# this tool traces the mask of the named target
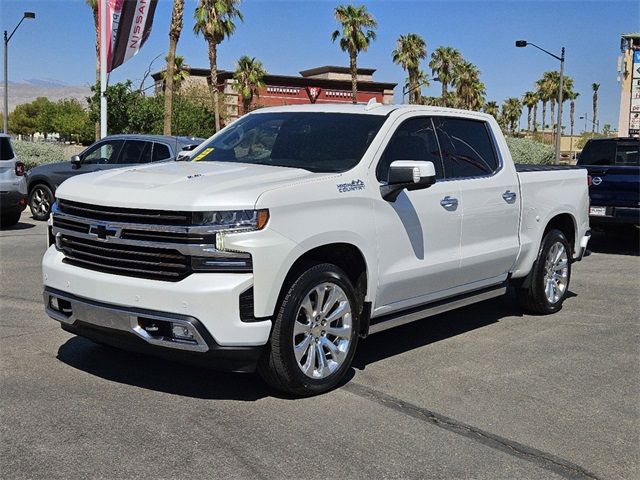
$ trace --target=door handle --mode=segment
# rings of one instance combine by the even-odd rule
[[[502,194],[503,199],[508,203],[514,203],[516,199],[517,195],[515,192],[512,192],[508,190]]]
[[[441,206],[448,210],[456,210],[458,205],[458,199],[450,196],[445,196],[440,202]]]

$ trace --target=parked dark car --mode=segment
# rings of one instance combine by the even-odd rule
[[[577,164],[587,169],[589,174],[590,214],[590,223],[594,226],[602,226],[616,224],[640,225],[640,173],[639,158],[640,142],[639,138],[622,137],[620,138],[592,139],[587,142],[579,157]]]
[[[26,206],[26,183],[24,178],[25,172],[25,166],[16,156],[12,147],[11,138],[5,134],[0,134],[0,227],[9,227],[18,223],[22,212]]]
[[[78,155],[73,156],[70,161],[41,165],[29,171],[27,175],[28,201],[34,220],[44,220],[48,219],[54,199],[55,191],[64,180],[76,175],[114,168],[118,168],[154,162],[175,161],[181,152],[191,150],[201,143],[204,139],[189,137],[155,136],[149,135],[113,135],[104,138],[94,143]]]

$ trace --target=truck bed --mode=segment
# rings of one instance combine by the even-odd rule
[[[523,164],[515,164],[516,170],[518,172],[534,172],[543,171],[564,170],[568,170],[581,169],[585,167],[573,165],[545,165]]]

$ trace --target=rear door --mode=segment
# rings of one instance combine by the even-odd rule
[[[16,161],[9,137],[5,136],[0,136],[0,191],[10,191],[17,190],[17,186],[19,182],[19,178],[15,174],[15,165]]]
[[[121,152],[116,163],[110,164],[108,168],[117,168],[142,164],[151,163],[152,155],[153,142],[141,140],[126,140],[121,150]]]
[[[447,117],[433,117],[443,159],[446,180],[458,183],[460,190],[460,202],[463,214],[462,223],[460,283],[471,288],[498,283],[505,279],[517,256],[519,248],[519,227],[520,205],[518,180],[512,164],[505,165],[499,154],[493,134],[488,123],[481,120]]]

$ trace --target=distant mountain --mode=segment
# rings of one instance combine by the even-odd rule
[[[56,80],[44,78],[37,79],[31,79],[20,82],[9,82],[8,87],[9,92],[8,99],[9,111],[12,111],[16,105],[30,102],[34,100],[38,97],[45,97],[52,101],[54,101],[65,98],[74,98],[86,105],[86,97],[90,96],[91,92],[89,86],[69,85]],[[4,100],[4,89],[0,87],[0,106]]]

